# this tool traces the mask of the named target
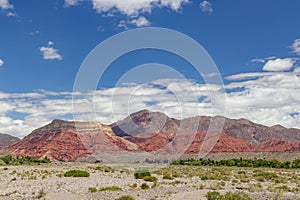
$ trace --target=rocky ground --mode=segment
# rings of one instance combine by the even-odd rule
[[[222,194],[231,191],[242,191],[248,194],[253,199],[261,200],[262,199],[300,199],[300,170],[295,170],[242,168],[228,167],[207,167],[185,166],[173,166],[158,164],[114,164],[107,166],[101,164],[73,163],[56,163],[31,166],[4,166],[0,167],[0,199],[15,200],[22,199],[61,199],[65,200],[82,199],[91,199],[112,200],[125,195],[130,195],[135,199],[178,199],[182,200],[187,199],[207,199],[206,195],[210,191],[217,191]],[[157,181],[151,182],[140,179],[135,179],[134,174],[136,170],[146,169],[150,171],[152,176],[156,177]],[[90,177],[64,177],[63,174],[70,169],[83,170],[90,173]],[[141,189],[143,183],[149,187],[148,189]],[[112,186],[117,186],[115,191],[110,191]]]

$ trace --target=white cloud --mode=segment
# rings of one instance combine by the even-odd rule
[[[30,32],[29,35],[32,36],[40,34],[40,31],[37,30],[37,31]]]
[[[125,20],[121,20],[118,25],[118,29],[119,28],[127,30],[128,28],[127,24],[129,23]]]
[[[58,53],[58,49],[56,49],[52,46],[55,44],[51,41],[49,41],[47,46],[45,47],[40,47],[40,51],[42,54],[44,59],[47,60],[51,60],[58,59],[56,60],[61,60],[64,58]]]
[[[77,5],[79,2],[79,0],[65,0],[65,5],[66,7],[73,6]]]
[[[263,70],[266,71],[287,71],[291,69],[294,65],[296,61],[295,59],[290,58],[286,58],[282,59],[278,58],[274,60],[268,60],[264,66],[263,65]]]
[[[300,73],[300,67],[295,67],[294,69],[294,73]]]
[[[0,60],[0,66],[1,68],[4,64],[4,62],[1,58]]]
[[[15,7],[13,5],[9,3],[9,0],[0,0],[0,8],[5,10],[9,9],[13,9]]]
[[[241,80],[254,79],[261,77],[274,75],[274,72],[255,72],[253,73],[245,73],[237,74],[225,77],[225,79],[233,81]]]
[[[210,14],[213,12],[212,3],[211,3],[207,1],[203,1],[200,3],[200,7],[202,11],[202,12]]]
[[[54,119],[60,119],[73,120],[73,113],[76,119],[81,121],[98,120],[103,123],[109,124],[125,117],[130,113],[146,108],[155,111],[165,112],[170,116],[178,119],[198,115],[225,115],[225,111],[219,108],[217,104],[225,99],[226,105],[226,116],[232,118],[246,118],[260,124],[271,126],[277,124],[281,124],[287,127],[291,127],[300,128],[300,116],[293,113],[300,113],[300,93],[295,91],[300,91],[300,78],[299,69],[295,68],[294,72],[264,72],[237,74],[227,78],[233,82],[224,85],[225,91],[222,86],[218,85],[201,84],[189,80],[171,79],[163,79],[144,84],[131,84],[95,91],[79,92],[75,93],[69,92],[58,92],[42,90],[29,93],[8,93],[0,92],[0,132],[14,135],[22,137],[28,134],[33,130],[48,123]],[[72,104],[72,95],[74,95],[74,110]],[[251,80],[248,78],[256,78]]]
[[[128,16],[137,16],[142,13],[151,13],[152,9],[155,7],[168,7],[175,11],[179,11],[181,9],[182,5],[190,1],[186,0],[130,0],[126,1],[122,0],[92,0],[93,6],[94,9],[99,13],[112,12],[116,12],[116,11]]]
[[[296,39],[293,44],[291,48],[292,48],[293,52],[297,54],[298,55],[300,55],[300,39]]]
[[[149,26],[152,24],[144,17],[139,17],[138,19],[134,19],[130,21],[130,23],[138,27]]]
[[[13,17],[17,15],[15,12],[8,12],[7,15],[9,17]]]
[[[96,12],[105,16],[110,17],[114,17],[117,12],[125,16],[130,19],[125,20],[121,20],[118,26],[127,29],[127,23],[140,27],[141,26],[149,26],[150,22],[146,18],[140,15],[147,13],[151,13],[154,8],[161,8],[165,7],[170,9],[176,12],[178,12],[182,9],[183,5],[189,3],[191,0],[89,0],[89,2],[92,2],[93,8]],[[65,5],[66,7],[79,5],[80,2],[83,2],[83,0],[65,0]]]
[[[267,61],[264,59],[254,58],[256,59],[252,59],[251,62],[254,63],[264,63]]]

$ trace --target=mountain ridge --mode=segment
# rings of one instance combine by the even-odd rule
[[[87,157],[99,153],[113,153],[121,151],[130,152],[139,151],[143,151],[151,153],[172,154],[197,154],[203,152],[211,153],[234,152],[300,152],[300,130],[293,128],[287,128],[280,125],[275,125],[270,127],[255,123],[243,118],[239,119],[231,119],[221,116],[200,116],[188,118],[180,120],[172,118],[161,112],[152,112],[148,110],[142,110],[131,114],[122,120],[116,122],[109,125],[105,125],[99,122],[79,122],[59,120],[54,120],[49,124],[35,130],[20,141],[9,146],[3,149],[15,155],[20,156],[42,157],[46,156],[56,160],[64,160],[69,161],[75,160],[81,157]],[[217,127],[211,128],[214,123]]]

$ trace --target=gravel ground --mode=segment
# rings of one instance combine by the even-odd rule
[[[232,184],[231,180],[223,181],[223,187],[213,189],[211,185],[221,181],[209,180],[201,180],[200,176],[188,177],[178,177],[171,180],[163,179],[163,175],[151,174],[158,179],[156,185],[152,182],[146,182],[142,180],[134,178],[134,172],[138,169],[148,169],[151,171],[158,170],[166,166],[157,164],[128,165],[116,164],[110,167],[116,170],[113,172],[104,172],[96,168],[105,169],[102,164],[72,163],[64,163],[62,164],[50,164],[31,166],[0,166],[0,199],[15,200],[39,199],[64,200],[83,200],[87,199],[92,200],[112,200],[124,195],[130,195],[136,199],[146,200],[157,199],[177,199],[181,200],[190,199],[206,199],[207,192],[215,190],[223,194],[229,191],[238,191],[243,190],[248,193],[254,199],[260,200],[265,199],[300,199],[300,196],[295,192],[270,192],[263,188],[260,192],[255,191],[249,192],[246,188],[251,184],[255,184],[252,182]],[[64,172],[73,169],[84,170],[90,172],[90,177],[82,177],[78,178],[68,177],[63,177]],[[120,187],[123,191],[98,191],[103,187],[116,186]],[[142,183],[147,183],[151,188],[142,191],[141,187]],[[263,182],[264,188],[271,187],[273,183]],[[97,192],[91,193],[88,188],[96,188]],[[297,187],[297,185],[290,184],[289,186]],[[295,174],[300,175],[294,172],[289,172]],[[283,173],[282,171],[277,173]]]

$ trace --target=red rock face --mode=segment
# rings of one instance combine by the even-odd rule
[[[296,142],[284,141],[278,140],[274,140],[272,141],[266,142],[262,144],[258,147],[258,151],[263,152],[298,152],[300,149],[300,143]]]
[[[67,122],[59,120],[55,120],[50,124],[34,131],[30,135],[26,136],[23,140],[4,149],[16,156],[22,157],[27,156],[39,158],[47,156],[48,157],[56,160],[73,161],[80,157],[85,157],[101,151],[102,152],[107,152],[111,153],[120,149],[127,150],[135,150],[136,145],[114,135],[108,126],[103,125],[99,123],[81,123]]]
[[[40,158],[46,156],[58,160],[72,161],[78,158],[101,153],[107,153],[111,154],[123,151],[144,151],[153,153],[170,154],[191,154],[233,152],[293,152],[300,151],[300,130],[296,129],[287,129],[278,125],[272,127],[268,127],[254,123],[244,119],[235,120],[222,117],[211,117],[203,116],[185,119],[181,121],[173,119],[162,113],[144,110],[133,114],[123,120],[108,126],[95,122],[67,122],[59,120],[55,120],[50,124],[34,131],[22,140],[3,149],[17,156],[28,156]],[[221,132],[215,132],[207,135],[211,120],[224,120],[224,126]]]

